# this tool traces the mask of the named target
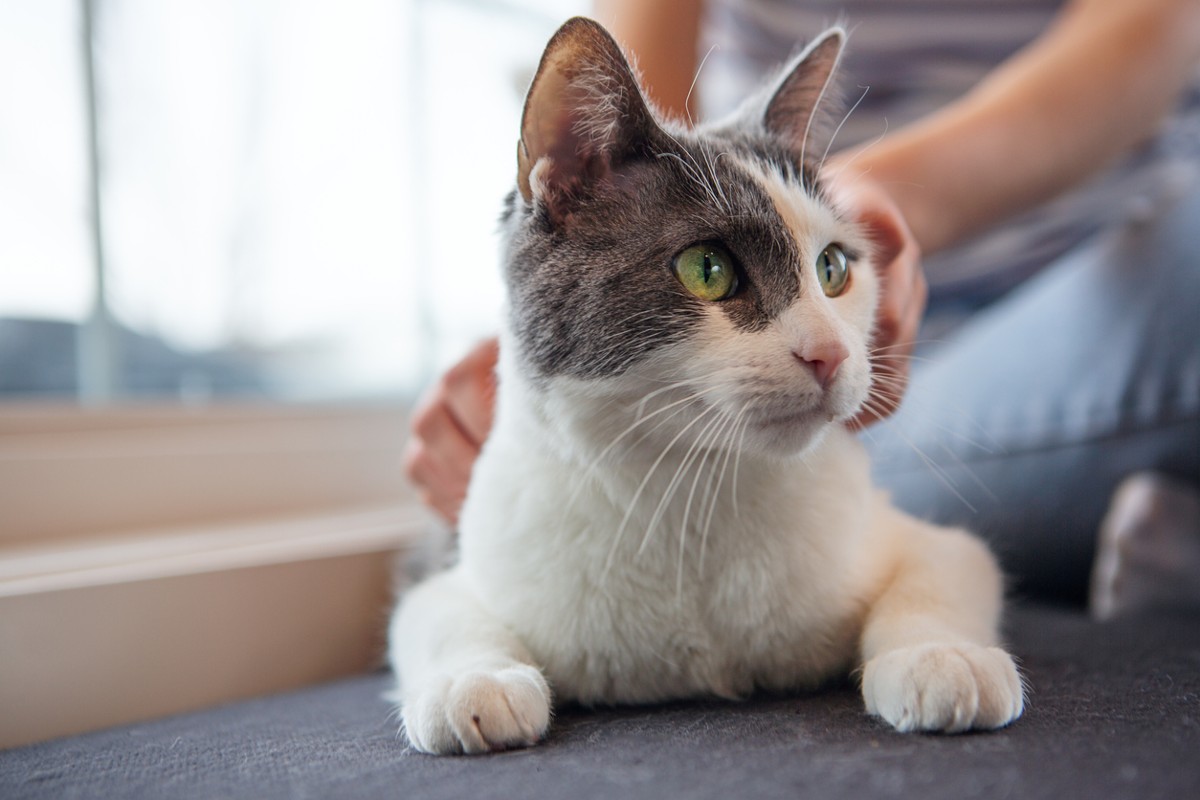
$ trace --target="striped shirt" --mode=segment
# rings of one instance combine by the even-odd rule
[[[705,117],[729,112],[763,76],[819,32],[835,22],[847,26],[850,36],[842,67],[842,89],[849,106],[862,99],[838,133],[835,149],[866,143],[961,96],[993,68],[1038,36],[1058,12],[1061,0],[708,0],[702,55],[708,54],[700,77],[699,96]],[[1107,228],[1150,217],[1200,182],[1200,74],[1155,137],[1115,166],[1063,196],[1007,222],[970,242],[926,260],[933,302],[950,301],[974,307],[990,301],[1058,257]]]

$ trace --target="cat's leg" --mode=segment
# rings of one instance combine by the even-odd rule
[[[550,722],[551,692],[545,679],[518,638],[483,607],[458,569],[435,576],[407,593],[392,620],[389,635],[389,656],[398,681],[397,693],[404,728],[413,747],[434,754],[479,753],[535,744],[544,734]]]
[[[1019,717],[1023,709],[1023,687],[1012,657],[996,645],[1003,584],[994,560],[982,543],[961,531],[931,527],[894,512],[887,512],[884,551],[890,555],[884,586],[867,613],[861,643],[863,661],[862,690],[868,712],[882,717],[901,731],[957,731],[1000,728]]]

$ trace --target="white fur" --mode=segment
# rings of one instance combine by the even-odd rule
[[[877,287],[869,263],[859,263],[851,292],[833,299],[822,295],[810,264],[826,244],[858,235],[821,204],[759,173],[804,253],[799,298],[764,331],[738,331],[714,305],[699,337],[663,349],[619,378],[590,381],[556,378],[535,388],[518,367],[519,343],[503,337],[496,422],[474,471],[461,519],[460,563],[408,592],[392,622],[390,640],[405,728],[414,747],[432,753],[471,752],[533,744],[547,732],[553,695],[586,703],[638,703],[701,695],[737,698],[756,690],[809,688],[862,666],[866,707],[902,730],[960,730],[1003,726],[1022,713],[1022,690],[1011,657],[995,647],[1001,588],[998,570],[982,545],[961,532],[935,528],[899,514],[870,484],[867,459],[854,437],[832,421],[849,419],[867,396],[870,380],[866,352]],[[834,339],[850,353],[828,388],[820,385],[795,352],[814,337]]]

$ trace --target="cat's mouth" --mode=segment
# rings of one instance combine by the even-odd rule
[[[814,396],[791,397],[787,402],[778,397],[775,402],[764,403],[748,413],[750,424],[768,437],[775,436],[786,438],[796,435],[808,435],[825,426],[843,421],[853,415],[853,410],[840,398],[827,393]]]
[[[762,454],[773,454],[786,457],[793,456],[806,450],[836,418],[828,403],[818,400],[807,403],[799,402],[788,405],[771,404],[748,412],[746,448]]]
[[[788,430],[831,422],[835,420],[835,414],[823,408],[824,403],[806,408],[766,409],[756,411],[751,417],[752,423],[761,429]]]

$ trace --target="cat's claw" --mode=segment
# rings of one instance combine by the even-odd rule
[[[974,729],[990,730],[1003,727],[1019,717],[1024,708],[1023,686],[1012,658],[1000,648],[971,645],[939,645],[907,647],[884,653],[868,662],[864,667],[862,690],[868,712],[882,717],[898,730],[954,733]]]
[[[404,703],[402,713],[405,730],[413,747],[424,752],[441,755],[459,753],[476,754],[536,744],[546,732],[550,721],[551,695],[545,679],[537,669],[523,664],[491,672],[472,672],[452,677],[446,676],[411,694]]]

